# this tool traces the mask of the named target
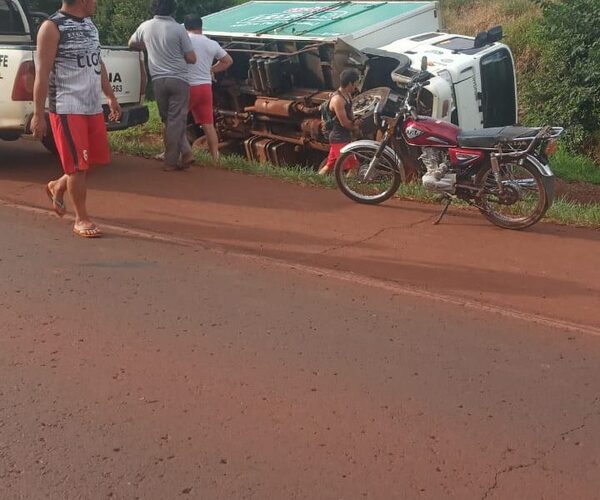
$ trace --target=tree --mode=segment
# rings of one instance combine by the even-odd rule
[[[535,27],[533,39],[540,56],[536,69],[525,77],[523,95],[528,111],[528,121],[536,123],[546,123],[559,125],[567,127],[567,140],[572,147],[580,150],[592,147],[594,138],[600,128],[600,53],[600,4],[599,0],[562,0],[558,2],[545,2],[543,18]]]
[[[195,0],[178,0],[178,6],[177,17],[181,19],[188,14],[196,14],[202,16],[217,12],[238,4],[244,3],[244,0],[205,0],[201,1]]]
[[[94,21],[98,28],[100,33],[101,43],[107,45],[125,45],[130,37],[139,25],[145,20],[150,19],[150,12],[151,0],[100,0],[98,4],[96,13],[94,17]]]

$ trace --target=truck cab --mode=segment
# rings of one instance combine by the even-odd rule
[[[477,46],[476,38],[453,34],[431,32],[398,40],[382,47],[385,52],[407,55],[410,59],[412,68],[417,72],[420,67],[422,58],[427,57],[429,72],[437,76],[424,91],[421,99],[432,117],[452,122],[464,129],[474,129],[512,125],[518,120],[516,75],[514,69],[514,59],[509,47],[496,41]],[[396,78],[397,83],[402,84],[401,78]]]
[[[0,0],[0,139],[13,140],[30,133],[30,124],[33,113],[33,87],[35,76],[35,60],[36,54],[34,17],[28,12],[26,4],[16,0]],[[147,79],[143,54],[131,51],[124,47],[102,47],[102,58],[106,66],[113,89],[123,111],[123,116],[119,122],[107,122],[108,130],[118,130],[145,123],[149,117],[148,107],[143,104]],[[54,150],[54,142],[52,137],[46,137],[43,143],[49,150]],[[36,14],[38,19],[43,20],[43,14]],[[105,115],[109,114],[106,106]]]

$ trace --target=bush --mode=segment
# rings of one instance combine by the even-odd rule
[[[539,56],[537,67],[530,69],[522,80],[522,98],[527,111],[526,120],[534,124],[545,123],[567,127],[566,139],[569,146],[577,150],[592,149],[595,135],[599,129],[600,117],[600,22],[600,2],[596,0],[562,0],[558,2],[545,2],[543,17],[532,26],[532,41]]]

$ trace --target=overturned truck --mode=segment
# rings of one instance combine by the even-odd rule
[[[321,129],[320,106],[339,85],[339,75],[344,68],[357,68],[362,75],[361,94],[354,98],[353,105],[355,116],[362,119],[362,136],[373,136],[375,132],[371,116],[380,100],[393,107],[394,101],[401,98],[412,75],[418,71],[421,54],[424,47],[414,41],[407,53],[373,48],[388,46],[408,37],[422,41],[455,36],[440,34],[437,2],[269,2],[254,1],[204,17],[204,32],[223,46],[233,58],[234,63],[228,71],[218,76],[218,80],[213,87],[216,125],[221,148],[242,154],[252,160],[277,164],[299,164],[318,166],[324,159],[329,148],[328,142]],[[443,74],[435,79],[422,97],[422,113],[442,119],[458,121],[459,114],[452,79]],[[471,38],[467,44],[476,53],[460,55],[468,63],[485,49],[476,50]],[[460,74],[455,57],[440,58],[440,72],[452,59],[454,72]],[[502,120],[514,124],[517,109],[514,103],[514,111]],[[200,135],[202,131],[191,127],[190,138]],[[474,118],[474,129],[481,120],[479,116]],[[475,91],[472,100],[483,99]]]

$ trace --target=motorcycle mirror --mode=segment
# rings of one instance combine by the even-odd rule
[[[428,67],[428,61],[427,56],[423,56],[421,62],[421,71],[426,71]]]

